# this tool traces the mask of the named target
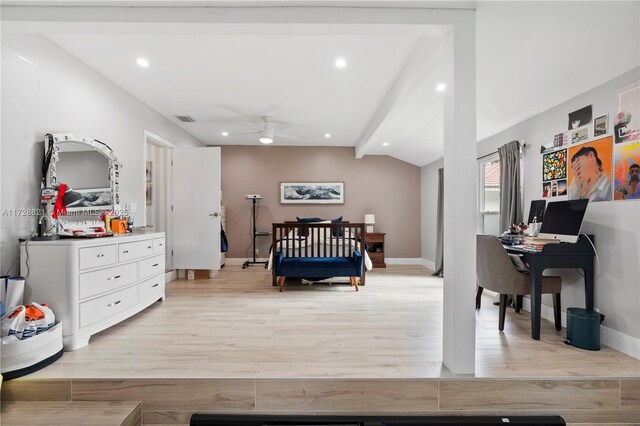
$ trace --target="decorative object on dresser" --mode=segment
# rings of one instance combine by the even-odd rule
[[[365,241],[368,246],[368,252],[373,264],[373,268],[386,268],[385,257],[385,237],[386,233],[365,233]]]
[[[366,232],[369,233],[373,233],[374,229],[373,230],[373,226],[375,223],[375,215],[373,214],[365,214],[364,217],[364,222],[367,226],[366,227]]]
[[[49,240],[57,238],[56,234],[60,234],[59,217],[67,215],[67,211],[76,213],[81,211],[84,216],[98,216],[101,212],[119,210],[119,179],[122,166],[109,146],[99,140],[72,133],[45,134],[40,200],[43,212],[39,220],[38,236],[33,240]],[[108,233],[103,229],[102,234]],[[95,231],[90,234],[99,234]]]
[[[87,345],[91,336],[126,319],[165,297],[165,233],[150,233],[146,234],[135,234],[104,239],[65,239],[53,241],[26,241],[21,244],[21,272],[26,278],[25,295],[27,299],[40,300],[55,308],[56,317],[61,320],[64,350],[75,350]]]

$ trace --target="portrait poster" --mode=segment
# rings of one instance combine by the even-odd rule
[[[614,150],[614,170],[613,174],[614,184],[614,200],[640,200],[640,140],[636,140],[625,143],[615,145]]]
[[[571,146],[568,151],[568,187],[567,192],[569,200],[586,198],[593,202],[596,201],[610,201],[612,198],[612,184],[611,180],[612,170],[612,161],[613,139],[612,135],[603,138],[583,143],[583,144]]]
[[[615,142],[618,143],[640,139],[640,80],[620,88],[617,93],[618,97],[617,101],[618,109],[614,122],[614,132]]]
[[[567,150],[566,149],[544,154],[543,157],[543,181],[548,181],[557,179],[566,178],[567,174]]]

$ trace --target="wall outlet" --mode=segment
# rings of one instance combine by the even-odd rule
[[[195,278],[195,270],[189,269],[187,272],[187,279],[190,280],[194,280]]]

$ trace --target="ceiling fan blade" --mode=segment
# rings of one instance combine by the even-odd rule
[[[239,124],[256,129],[257,130],[263,130],[263,127],[260,127],[256,125],[255,124],[240,120],[238,120],[234,122],[238,124]]]
[[[270,130],[277,132],[281,130],[287,129],[294,126],[294,124],[289,122],[278,122],[280,123],[274,126],[269,129]]]
[[[244,133],[231,133],[227,136],[234,136],[251,135],[255,135],[260,133],[258,132],[248,132]]]
[[[294,135],[283,133],[276,133],[276,137],[281,138],[279,137],[286,138],[296,140],[306,140],[306,138],[301,136]]]

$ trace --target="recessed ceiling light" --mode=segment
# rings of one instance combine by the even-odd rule
[[[222,136],[226,136],[225,137],[229,135],[230,134],[226,131],[222,131],[224,132],[221,132]]]
[[[446,84],[444,83],[440,83],[436,86],[436,90],[440,92],[442,92],[446,90]]]
[[[335,66],[339,68],[343,68],[346,67],[346,60],[343,58],[337,58],[335,62]]]
[[[389,146],[389,143],[388,142],[384,142],[382,145],[386,147],[387,146]]]
[[[149,67],[149,61],[146,59],[141,57],[137,59],[136,62],[139,66],[145,68]]]
[[[331,134],[329,133],[325,133],[324,137],[327,138],[331,138]]]
[[[273,138],[268,136],[261,136],[258,141],[264,144],[269,144],[273,143]]]

